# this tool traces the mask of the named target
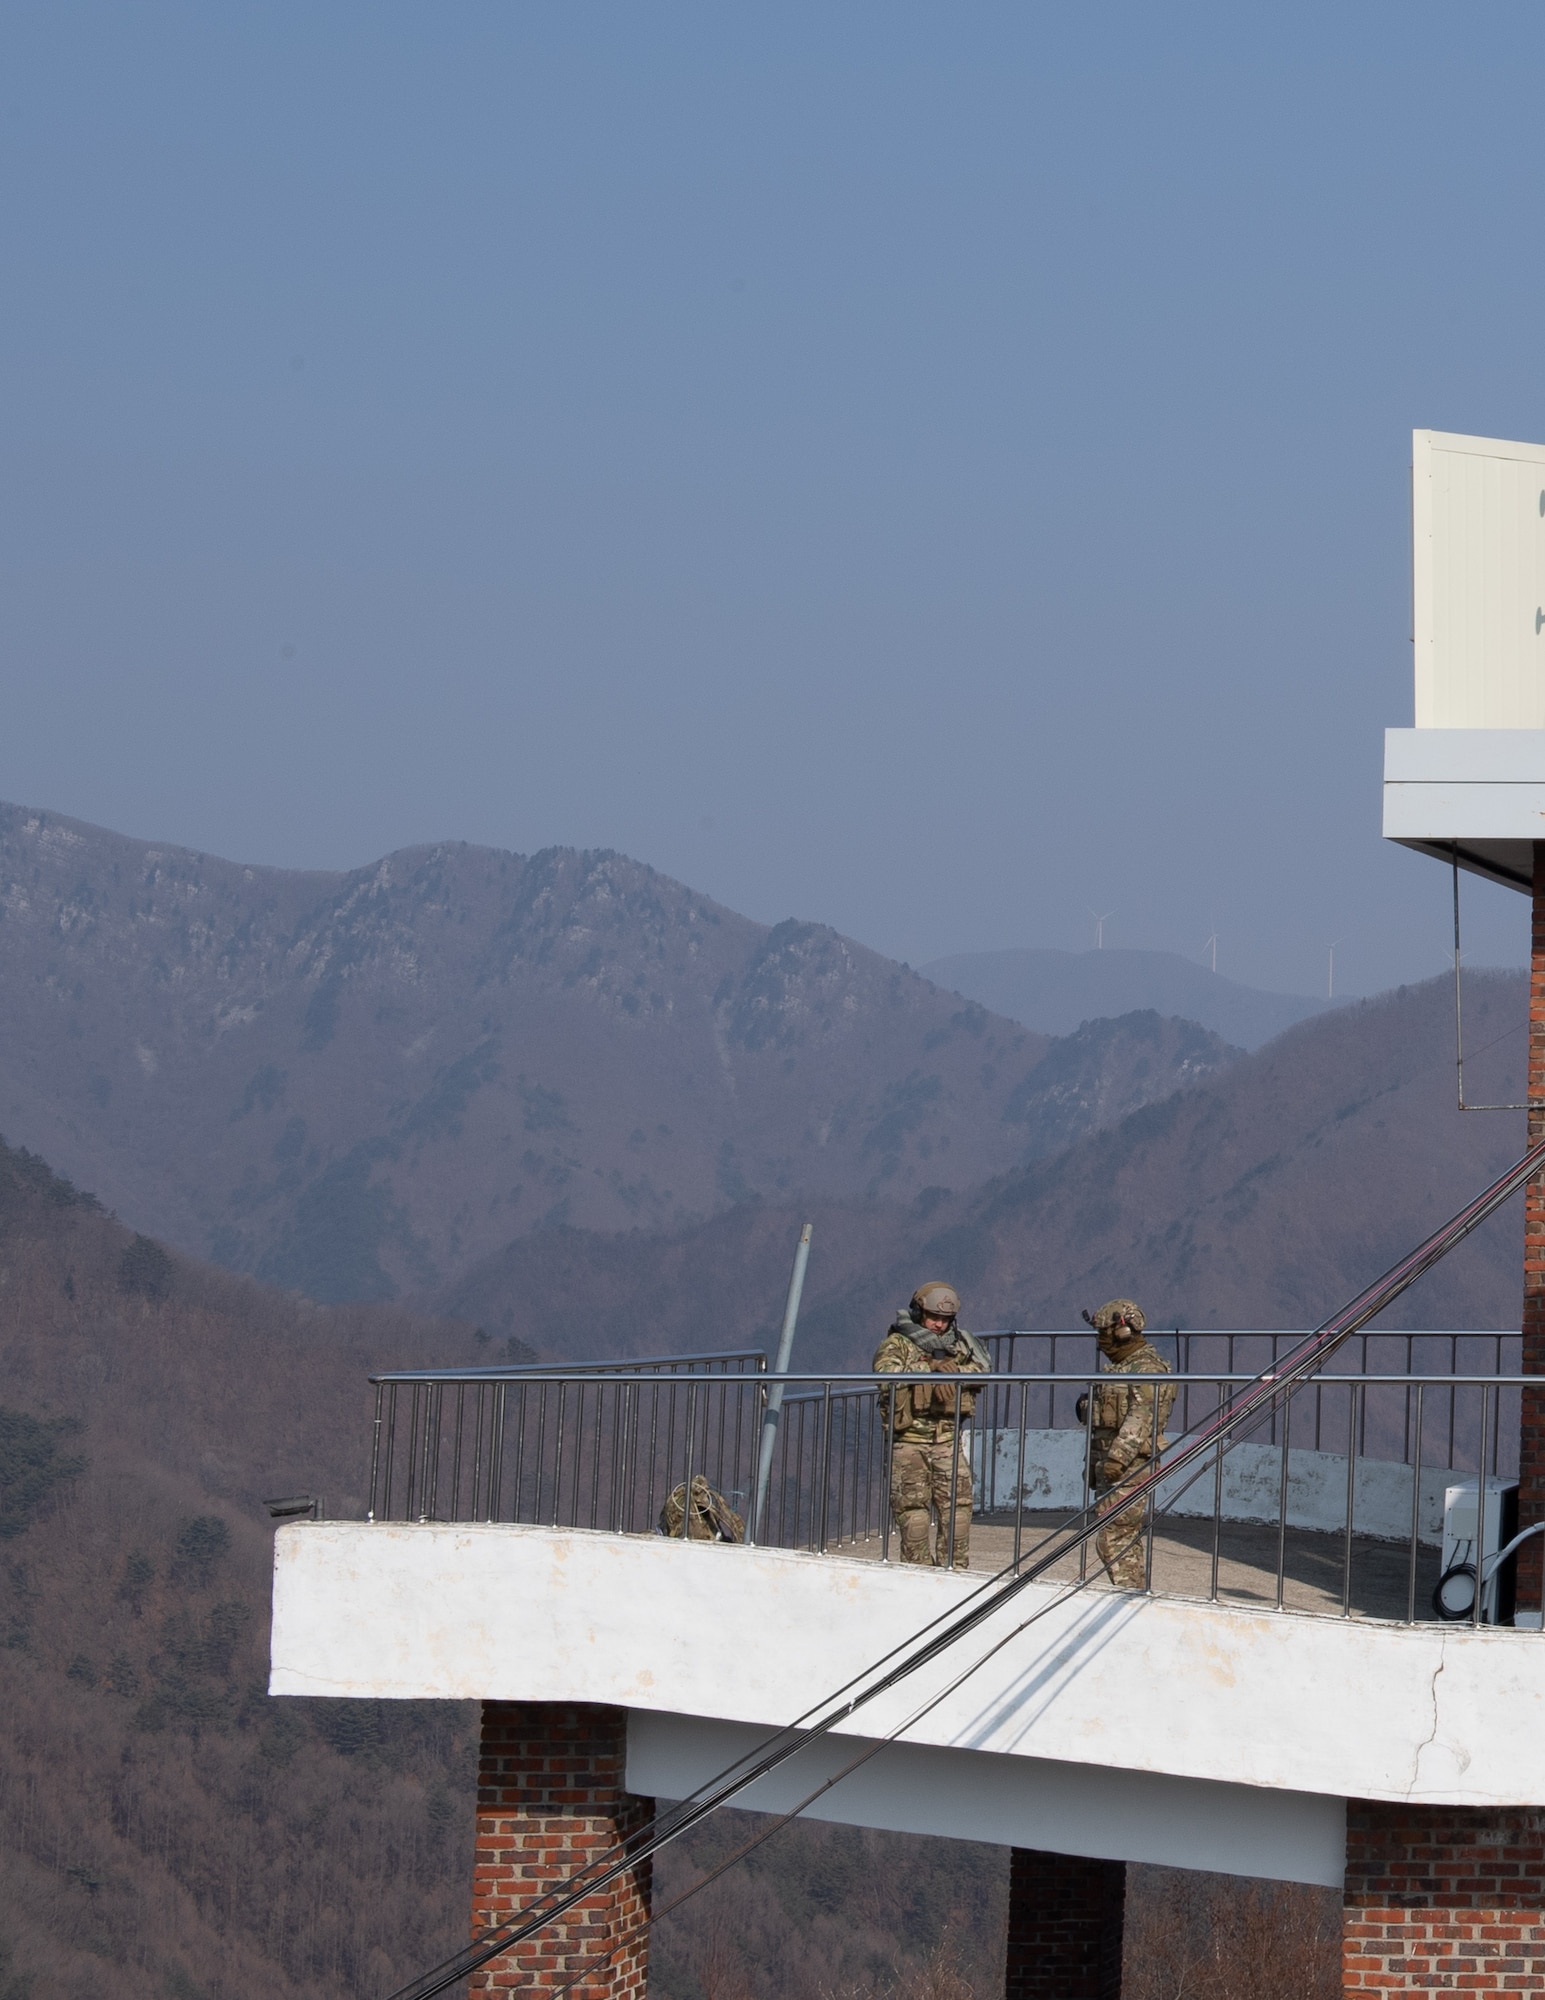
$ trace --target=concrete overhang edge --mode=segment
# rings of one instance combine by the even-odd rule
[[[936,1616],[964,1603],[983,1579],[834,1557],[522,1526],[292,1523],[276,1534],[271,1693],[378,1698],[581,1700],[780,1728]],[[910,1742],[1342,1797],[1477,1804],[1545,1804],[1545,1638],[1535,1633],[1348,1620],[1095,1590],[1069,1599],[1053,1586],[1031,1585],[944,1660],[860,1713],[847,1733],[883,1736],[970,1661],[999,1647],[970,1679],[907,1732]]]

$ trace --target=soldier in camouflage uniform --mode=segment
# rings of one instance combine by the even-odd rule
[[[678,1484],[669,1494],[657,1522],[657,1532],[668,1537],[743,1543],[745,1536],[745,1522],[718,1490],[712,1488],[704,1475],[698,1474],[691,1479],[691,1508],[686,1507],[686,1485]]]
[[[953,1487],[953,1563],[968,1569],[972,1492],[969,1452],[958,1430],[975,1407],[975,1391],[955,1388],[953,1376],[988,1372],[991,1360],[982,1344],[958,1325],[959,1298],[950,1286],[935,1281],[918,1288],[907,1311],[898,1315],[877,1350],[872,1364],[877,1373],[935,1374],[943,1378],[939,1384],[898,1385],[881,1393],[881,1410],[892,1431],[891,1508],[899,1530],[902,1562],[946,1566],[951,1562],[951,1500]]]
[[[1092,1386],[1092,1403],[1081,1397],[1078,1414],[1089,1422],[1089,1475],[1103,1523],[1095,1544],[1114,1587],[1140,1591],[1146,1587],[1145,1522],[1150,1502],[1121,1506],[1121,1489],[1147,1473],[1169,1441],[1163,1431],[1176,1395],[1174,1387],[1146,1384],[1125,1387],[1110,1376],[1171,1373],[1170,1365],[1144,1337],[1145,1317],[1135,1301],[1115,1298],[1084,1318],[1094,1329],[1109,1371]]]

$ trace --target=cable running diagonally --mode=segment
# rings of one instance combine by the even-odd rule
[[[1014,1564],[986,1581],[961,1605],[931,1621],[818,1704],[709,1781],[693,1795],[523,1910],[513,1923],[492,1928],[451,1958],[393,1993],[389,2000],[430,2000],[488,1961],[510,1950],[688,1831],[888,1691],[934,1661],[1100,1531],[1101,1517],[1093,1501]],[[1121,1489],[1123,1509],[1147,1500],[1159,1485],[1205,1461],[1235,1433],[1263,1417],[1302,1381],[1518,1192],[1545,1164],[1543,1140],[1442,1226],[1260,1376],[1145,1475]]]

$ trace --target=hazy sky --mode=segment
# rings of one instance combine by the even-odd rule
[[[1378,839],[1381,728],[1410,721],[1408,461],[1412,425],[1545,439],[1540,7],[672,4],[13,4],[0,15],[0,456],[0,796],[250,861],[342,867],[427,839],[617,846],[760,918],[818,917],[903,958],[1023,943],[1082,947],[1107,909],[1106,942],[1200,952],[1215,926],[1220,970],[1267,985],[1322,990],[1330,939],[1345,986],[1363,991],[1442,967],[1448,922],[1444,871]],[[1520,957],[1524,898],[1473,890],[1476,956]]]

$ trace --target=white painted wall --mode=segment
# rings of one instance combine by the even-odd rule
[[[1030,1430],[1025,1435],[1024,1504],[1028,1510],[1075,1509],[1084,1503],[1084,1432],[1077,1430]],[[1346,1455],[1290,1448],[1288,1456],[1287,1520],[1290,1527],[1335,1532],[1345,1528],[1347,1496]],[[1357,1533],[1408,1542],[1411,1531],[1414,1467],[1362,1457],[1356,1465],[1354,1523]],[[1224,1460],[1221,1512],[1226,1520],[1251,1523],[1276,1523],[1281,1499],[1281,1453],[1274,1446],[1245,1443],[1235,1446]],[[1013,1508],[1020,1477],[1018,1430],[997,1430],[972,1435],[972,1461],[980,1511]],[[1210,1466],[1198,1480],[1189,1473],[1159,1488],[1160,1506],[1179,1517],[1211,1517],[1214,1503],[1214,1472]],[[1444,1491],[1455,1475],[1448,1470],[1422,1468],[1418,1538],[1435,1546],[1441,1541]]]
[[[886,1746],[808,1808],[807,1817],[895,1831],[1341,1887],[1344,1872],[1345,1810],[1342,1799],[967,1750],[903,1744]],[[757,1727],[635,1709],[629,1714],[627,1785],[643,1797],[686,1797],[760,1744],[764,1734]],[[747,1791],[737,1803],[750,1811],[791,1811],[875,1741],[846,1736],[823,1740]]]
[[[970,1576],[778,1551],[529,1527],[297,1522],[277,1531],[271,1686],[273,1694],[438,1698],[576,1699],[767,1727],[783,1724],[979,1587]],[[1343,1798],[1545,1805],[1545,1635],[1506,1629],[1390,1625],[1093,1590],[1066,1598],[1051,1586],[1030,1586],[951,1656],[856,1716],[847,1734],[887,1734],[967,1664],[1003,1642],[965,1683],[907,1729],[907,1741],[934,1747]]]

